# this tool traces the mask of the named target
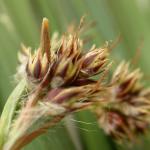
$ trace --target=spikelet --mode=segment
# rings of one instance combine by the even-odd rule
[[[146,132],[148,128],[149,124],[150,106],[150,91],[149,89],[145,89],[141,83],[142,74],[139,69],[130,72],[129,67],[129,63],[122,62],[117,68],[113,75],[111,82],[112,86],[108,89],[108,93],[106,97],[107,101],[103,107],[104,108],[98,108],[95,110],[97,115],[99,124],[101,128],[103,128],[106,133],[114,137],[119,141],[126,140],[130,141],[134,141],[138,135]]]

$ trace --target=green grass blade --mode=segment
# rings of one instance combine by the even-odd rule
[[[9,131],[12,121],[15,111],[17,105],[19,100],[20,100],[20,98],[24,91],[26,86],[26,81],[24,78],[17,86],[13,91],[6,102],[6,103],[2,112],[2,113],[0,121],[0,150],[5,141],[9,132]]]

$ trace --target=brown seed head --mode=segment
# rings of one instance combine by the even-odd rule
[[[101,127],[110,135],[120,140],[125,139],[130,140],[134,140],[139,133],[144,133],[148,128],[150,122],[149,118],[150,112],[150,91],[149,89],[145,89],[141,84],[141,79],[142,75],[140,71],[138,69],[134,71],[130,72],[129,67],[129,63],[122,62],[118,67],[114,73],[112,79],[111,83],[112,85],[108,90],[105,98],[107,102],[102,107],[102,108],[97,107],[95,111],[98,117],[98,121],[100,126]]]

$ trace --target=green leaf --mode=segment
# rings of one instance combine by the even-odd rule
[[[20,98],[24,91],[26,86],[26,81],[24,78],[17,86],[13,91],[6,102],[6,103],[3,110],[0,121],[0,150],[5,141],[8,135],[9,131],[12,121],[15,111],[17,105],[20,99]]]

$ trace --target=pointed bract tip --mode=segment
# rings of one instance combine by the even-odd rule
[[[42,28],[47,29],[48,29],[49,25],[49,22],[47,18],[45,17],[44,16],[42,23]]]
[[[49,62],[50,60],[50,44],[49,29],[49,22],[47,18],[43,18],[42,26],[41,31],[41,38],[40,47],[40,51],[42,51],[42,53],[46,52],[47,58]]]

